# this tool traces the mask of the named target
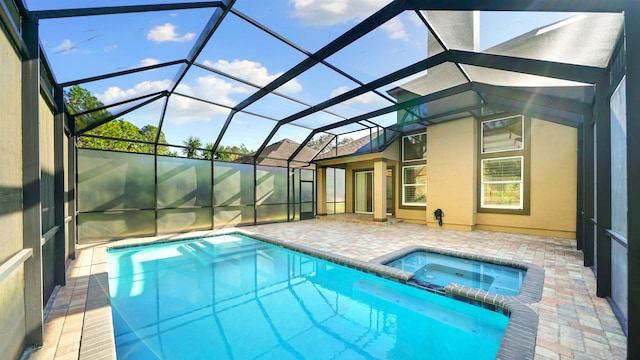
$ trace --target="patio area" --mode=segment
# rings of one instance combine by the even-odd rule
[[[245,227],[242,230],[312,247],[357,259],[367,261],[407,246],[424,245],[527,262],[542,266],[546,272],[542,301],[530,306],[539,316],[535,359],[625,359],[627,350],[626,338],[606,299],[595,297],[595,278],[591,269],[583,266],[583,253],[576,249],[575,240],[481,231],[466,232],[427,227],[423,225],[400,223],[393,226],[373,226],[355,223],[310,220]],[[209,231],[151,238],[124,240],[110,243],[79,246],[77,259],[70,263],[67,275],[67,286],[60,288],[47,306],[45,316],[45,346],[31,355],[30,359],[115,359],[111,313],[108,300],[105,248],[109,246],[166,239],[183,238],[213,233]]]

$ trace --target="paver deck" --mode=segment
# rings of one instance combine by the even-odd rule
[[[286,242],[305,245],[344,256],[367,261],[408,246],[424,245],[533,263],[546,269],[542,301],[529,306],[539,314],[535,359],[626,359],[626,338],[606,299],[595,296],[596,283],[592,269],[583,266],[583,253],[576,249],[575,240],[482,231],[464,232],[404,223],[388,226],[372,226],[365,223],[333,222],[324,220],[309,220],[297,222],[242,227],[242,230],[280,239]],[[67,278],[67,286],[58,289],[54,299],[47,305],[45,323],[45,342],[43,348],[30,355],[33,360],[64,359],[116,359],[108,296],[105,249],[110,246],[172,238],[183,238],[213,233],[210,231],[152,238],[124,240],[105,244],[79,246],[77,259],[70,263]]]

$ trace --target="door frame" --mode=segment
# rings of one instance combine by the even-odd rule
[[[373,177],[374,172],[373,169],[363,169],[361,170],[354,170],[353,181],[353,190],[354,188],[353,195],[353,209],[354,213],[365,214],[373,214],[374,206],[374,175]],[[358,193],[357,180],[358,174],[365,174],[367,173],[371,174],[371,185],[368,191],[371,196],[371,212],[363,211],[357,211],[358,197]]]
[[[315,185],[313,180],[304,180],[300,180],[299,192],[300,220],[314,219],[315,215],[316,202],[315,199]],[[310,184],[311,190],[311,201],[303,201],[303,188],[305,183]],[[307,212],[303,211],[303,204],[311,204],[311,211]]]

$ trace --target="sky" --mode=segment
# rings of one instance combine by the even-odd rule
[[[41,43],[59,83],[186,58],[215,9],[199,9],[46,20],[40,22]],[[229,113],[225,106],[234,106],[257,90],[253,87],[203,69],[211,68],[258,85],[265,85],[303,60],[306,56],[298,50],[277,40],[233,14],[228,15],[196,60],[202,67],[192,67],[176,88],[177,95],[170,96],[162,129],[170,143],[180,144],[189,136],[199,136],[204,143],[215,141]],[[385,5],[390,0],[237,0],[234,8],[286,38],[307,52],[313,53]],[[302,104],[271,94],[246,108],[247,113],[237,113],[222,139],[221,145],[244,145],[250,149],[257,149],[278,120],[359,86],[355,81],[319,64],[277,89],[278,94],[298,99]],[[363,84],[425,58],[427,53],[427,29],[415,13],[406,11],[327,59],[328,63],[340,69]],[[106,105],[173,88],[179,65],[114,78],[82,84]],[[369,92],[340,105],[282,127],[271,142],[288,138],[300,143],[315,128],[391,105],[391,100],[373,92]],[[480,51],[538,27],[547,25],[571,15],[548,13],[480,13]],[[71,1],[25,0],[30,10],[92,6],[134,5],[142,2],[118,0]],[[150,104],[122,117],[140,127],[147,124],[158,125],[165,99]],[[394,113],[373,120],[385,127],[397,121]],[[411,79],[405,79],[377,90],[384,95],[390,89]],[[364,129],[356,124],[336,130],[340,133]],[[189,97],[197,97],[222,106],[194,100]],[[109,109],[115,114],[123,108]]]

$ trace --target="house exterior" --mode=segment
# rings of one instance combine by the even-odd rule
[[[387,216],[434,227],[440,226],[434,215],[434,210],[441,209],[444,214],[441,227],[471,231],[476,229],[572,238],[576,238],[576,223],[578,168],[578,130],[566,114],[545,110],[544,94],[553,94],[591,104],[594,96],[577,83],[539,78],[522,74],[502,74],[478,67],[443,64],[432,69],[425,75],[400,85],[388,92],[400,103],[428,96],[462,81],[460,75],[480,88],[487,86],[488,91],[421,103],[408,111],[398,110],[397,139],[382,146],[366,145],[367,141],[374,142],[376,136],[366,136],[355,142],[361,145],[339,151],[333,156],[319,156],[315,158],[318,182],[318,215],[335,212],[325,194],[327,172],[344,171],[345,212],[373,214],[374,221],[386,221]],[[598,38],[593,32],[602,26],[612,27],[621,26],[619,15],[601,17],[579,14],[575,19],[532,31],[484,51],[514,56],[551,57],[557,61],[580,55],[575,49],[558,47],[554,43],[569,33],[592,38],[591,45],[596,48],[609,39]],[[452,23],[468,23],[468,28],[447,32],[449,37],[438,43],[435,38],[429,37],[429,56],[434,56],[450,42],[460,49],[477,51],[477,17],[474,12],[456,13],[439,12],[429,18],[434,24],[446,24],[450,16],[467,16]],[[523,90],[519,96],[520,106],[514,106],[509,95],[500,100],[493,96],[492,89],[513,85]],[[469,112],[447,115],[448,102],[469,103]],[[495,106],[485,106],[492,101]]]
[[[326,191],[322,191],[327,169],[339,168],[345,171],[345,212],[372,213],[376,221],[384,221],[390,215],[408,222],[424,224],[435,227],[439,226],[433,212],[438,208],[444,212],[443,227],[464,230],[477,229],[554,236],[572,238],[576,235],[577,131],[571,127],[517,114],[506,114],[477,119],[470,117],[427,126],[425,130],[403,135],[381,152],[316,160],[318,184],[318,215],[326,214]],[[486,135],[490,126],[500,128],[509,123],[517,123],[524,131],[523,140],[501,150],[490,150],[491,135]],[[517,194],[501,201],[492,191],[507,186],[494,183],[483,173],[505,167],[503,176],[516,175],[515,180],[508,180]]]

